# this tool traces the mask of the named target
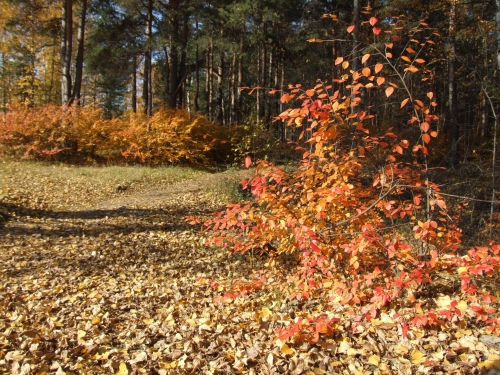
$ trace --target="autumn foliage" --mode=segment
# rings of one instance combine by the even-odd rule
[[[217,126],[199,115],[191,115],[186,112],[162,109],[148,119],[143,115],[128,113],[116,118],[109,119],[105,118],[102,109],[90,106],[81,107],[73,106],[63,109],[58,106],[47,106],[37,109],[21,107],[13,108],[6,112],[0,123],[0,152],[5,155],[42,160],[55,160],[84,163],[88,162],[125,163],[155,165],[177,163],[185,163],[198,165],[231,160],[232,150],[227,141],[245,134],[237,126],[230,129]]]
[[[378,319],[382,312],[390,314],[405,338],[410,328],[443,328],[451,324],[472,321],[498,332],[500,322],[496,316],[497,299],[494,288],[500,269],[500,246],[492,244],[467,250],[460,247],[461,230],[456,226],[457,216],[447,202],[438,185],[429,180],[429,150],[438,134],[436,128],[435,100],[432,92],[421,89],[423,95],[417,97],[407,84],[408,76],[425,84],[429,73],[420,52],[432,42],[433,31],[421,41],[414,38],[402,49],[394,44],[401,39],[396,26],[385,31],[387,40],[376,45],[362,57],[363,66],[360,71],[349,72],[349,63],[340,58],[336,62],[343,65],[346,73],[331,84],[319,82],[314,88],[304,89],[299,85],[293,85],[281,97],[281,102],[293,104],[276,119],[299,130],[297,147],[304,152],[299,167],[292,172],[267,161],[258,162],[256,176],[241,185],[252,192],[253,199],[244,203],[232,204],[205,222],[205,228],[213,232],[210,243],[240,254],[259,253],[269,257],[268,270],[256,272],[251,280],[238,280],[221,299],[236,298],[262,288],[274,290],[289,300],[297,300],[303,311],[292,322],[275,332],[280,340],[306,340],[316,343],[321,335],[331,335],[337,327],[349,325],[354,331],[360,321]],[[363,108],[362,91],[383,90],[388,98],[398,89],[407,97],[399,105],[404,110],[408,109],[408,125],[416,136],[407,139],[391,130],[377,133],[370,128],[370,111]],[[376,36],[382,32],[373,16],[368,23]],[[421,23],[414,34],[428,32],[427,24]],[[439,293],[453,296],[444,302],[436,302]],[[402,51],[398,58],[393,50]],[[290,259],[296,263],[290,268]]]

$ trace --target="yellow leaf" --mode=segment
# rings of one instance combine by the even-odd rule
[[[424,354],[418,350],[413,350],[411,353],[412,362],[415,364],[419,363],[423,360],[424,356]]]
[[[493,354],[485,361],[478,364],[479,369],[480,368],[484,368],[487,370],[493,369],[500,370],[500,355],[494,354]]]
[[[347,352],[346,352],[348,356],[354,356],[358,354],[358,350],[353,348],[351,348],[347,349]]]
[[[174,362],[161,362],[160,364],[160,368],[163,369],[173,369],[177,367],[177,361],[172,361]]]
[[[260,313],[261,320],[262,318],[263,320],[268,317],[268,316],[272,314],[272,312],[267,308],[263,308]]]
[[[380,363],[380,357],[376,355],[371,355],[368,360],[368,362],[378,367]]]
[[[349,63],[348,61],[344,61],[342,64],[343,69],[347,69],[349,67]]]
[[[121,362],[119,366],[119,368],[116,374],[117,375],[128,375],[129,373],[126,363],[122,362]]]
[[[457,274],[461,274],[468,271],[468,267],[459,267],[457,271],[459,273]]]
[[[467,303],[468,302],[460,300],[462,301],[459,301],[456,307],[463,313],[464,312],[467,310]]]
[[[78,333],[78,337],[79,339],[84,337],[85,336],[87,332],[82,330],[79,330]]]
[[[281,350],[282,354],[287,355],[287,354],[290,355],[294,353],[293,349],[291,349],[288,345],[284,344],[283,345],[281,348]]]
[[[99,324],[100,322],[100,318],[96,317],[94,318],[93,318],[91,322],[93,326],[94,325]]]

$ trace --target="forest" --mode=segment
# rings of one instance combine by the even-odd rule
[[[500,0],[337,0],[60,0],[0,0],[0,177],[0,370],[19,374],[74,373],[157,374],[197,373],[294,374],[496,374],[500,368],[500,277],[500,225],[498,145],[500,105]]]

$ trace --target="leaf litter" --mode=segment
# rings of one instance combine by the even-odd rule
[[[227,174],[193,174],[160,181],[134,181],[135,185],[123,192],[116,192],[116,181],[95,181],[92,176],[56,175],[40,172],[43,168],[24,168],[19,164],[5,162],[0,166],[2,205],[11,217],[0,229],[0,373],[25,374],[258,374],[493,374],[500,369],[499,338],[486,332],[479,324],[469,327],[460,322],[443,330],[421,330],[411,327],[405,339],[391,309],[369,322],[360,322],[355,326],[338,311],[324,311],[321,299],[307,301],[316,305],[316,313],[335,315],[340,320],[330,337],[324,336],[315,344],[293,340],[285,342],[276,339],[276,330],[303,318],[301,305],[272,291],[258,290],[246,297],[221,298],[233,280],[249,277],[254,268],[264,267],[264,260],[229,256],[224,252],[202,246],[207,235],[186,223],[185,216],[202,216],[221,208],[220,194],[213,194],[209,188],[228,178]]]

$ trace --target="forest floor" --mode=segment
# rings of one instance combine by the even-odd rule
[[[479,341],[483,329],[462,325],[439,331],[413,329],[404,340],[397,323],[386,314],[368,324],[362,323],[355,332],[345,329],[314,344],[303,342],[281,343],[275,340],[275,330],[292,320],[298,307],[285,298],[270,292],[259,291],[248,297],[216,302],[229,282],[249,275],[263,261],[230,256],[226,252],[204,247],[205,234],[185,221],[187,215],[203,216],[223,207],[227,194],[223,187],[229,178],[239,182],[245,172],[211,174],[178,168],[148,169],[110,167],[102,168],[55,166],[0,160],[0,211],[11,216],[0,228],[0,374],[261,374],[479,374],[500,367],[498,350]]]

